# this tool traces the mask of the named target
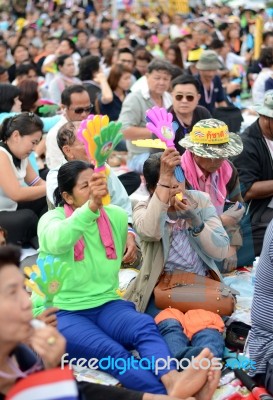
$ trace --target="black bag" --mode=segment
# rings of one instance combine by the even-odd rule
[[[272,395],[273,395],[273,359],[271,358],[267,363],[267,367],[265,379],[265,387],[268,392]]]
[[[242,322],[236,321],[234,321],[227,327],[226,336],[225,342],[227,347],[235,351],[239,350],[241,352],[243,351],[244,347],[249,331],[251,328],[250,326]]]
[[[239,133],[243,119],[241,112],[239,108],[234,106],[235,105],[230,105],[226,107],[221,107],[215,108],[212,114],[213,117],[226,123],[228,127],[230,132],[237,133]]]

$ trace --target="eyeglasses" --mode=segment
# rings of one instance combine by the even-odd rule
[[[90,113],[93,107],[93,104],[90,105],[90,106],[83,108],[74,108],[76,109],[71,108],[71,110],[75,112],[77,114]]]
[[[178,94],[174,96],[176,97],[174,98],[178,101],[181,101],[184,97],[188,102],[192,102],[195,98],[195,96],[193,95],[187,95]]]

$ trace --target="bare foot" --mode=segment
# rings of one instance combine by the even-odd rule
[[[221,370],[210,370],[208,374],[208,379],[204,386],[200,389],[198,393],[196,393],[196,400],[211,400],[216,389],[219,383],[220,378],[221,374]]]
[[[205,358],[211,360],[213,357],[213,355],[208,348],[205,348],[198,356],[194,358],[194,363],[191,363],[188,368],[179,373],[176,371],[172,371],[162,377],[162,382],[165,386],[167,390],[168,395],[172,397],[176,397],[182,399],[192,396],[202,388],[206,384],[207,380],[209,369],[203,369],[198,366],[201,360]]]

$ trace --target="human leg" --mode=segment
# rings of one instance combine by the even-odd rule
[[[127,388],[143,392],[158,393],[166,394],[166,390],[160,381],[149,369],[146,365],[140,366],[139,363],[126,348],[107,333],[107,329],[102,329],[98,324],[98,308],[103,315],[105,305],[92,310],[85,310],[77,312],[59,311],[57,315],[59,331],[64,335],[67,341],[67,353],[66,360],[70,360],[74,358],[74,362],[80,358],[84,358],[88,360],[97,359],[96,366],[112,375],[117,379]],[[110,329],[113,323],[109,319],[108,324]]]
[[[204,349],[195,360],[195,367],[190,365],[187,370],[180,373],[175,370],[176,364],[169,360],[170,354],[166,345],[159,333],[153,319],[147,315],[137,312],[134,305],[130,302],[126,302],[122,301],[114,301],[109,303],[104,307],[97,320],[98,325],[103,329],[107,329],[107,333],[116,340],[127,348],[131,346],[138,350],[141,357],[149,360],[153,357],[156,362],[158,359],[157,368],[154,372],[164,385],[168,394],[175,397],[184,398],[193,395],[193,387],[197,391],[205,384],[207,377],[208,371],[198,367],[201,359],[206,357],[210,359],[213,357],[209,349]],[[145,389],[145,391],[153,393],[161,393],[149,390]]]
[[[191,342],[192,346],[201,348],[205,348],[205,347],[209,348],[212,353],[213,353],[214,357],[221,358],[223,357],[223,354],[225,345],[223,335],[216,329],[207,328],[200,331],[193,335]]]
[[[33,211],[39,218],[48,210],[46,199],[46,197],[42,197],[42,198],[31,201],[21,202],[18,203],[18,210],[23,209],[29,209]]]
[[[180,323],[180,322],[175,319],[170,318],[163,321],[158,324],[158,329],[168,346],[172,356],[178,360],[187,359],[191,360],[192,357],[196,357],[203,349],[203,347],[191,347],[189,338],[185,334],[183,328]],[[184,365],[187,366],[187,364]]]

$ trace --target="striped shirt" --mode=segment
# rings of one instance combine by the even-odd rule
[[[252,326],[249,337],[249,347],[250,359],[256,362],[256,371],[250,371],[251,376],[262,373],[263,375],[266,371],[266,365],[268,360],[273,357],[273,219],[267,229],[265,235],[262,251],[257,269],[256,276],[254,294],[251,313]]]
[[[207,271],[207,267],[203,261],[200,257],[192,247],[187,234],[187,230],[185,225],[185,221],[179,219],[176,221],[172,221],[168,219],[167,220],[172,226],[172,239],[169,252],[168,258],[164,270],[169,273],[175,269],[179,269],[185,271],[198,274],[199,275],[205,276]]]

